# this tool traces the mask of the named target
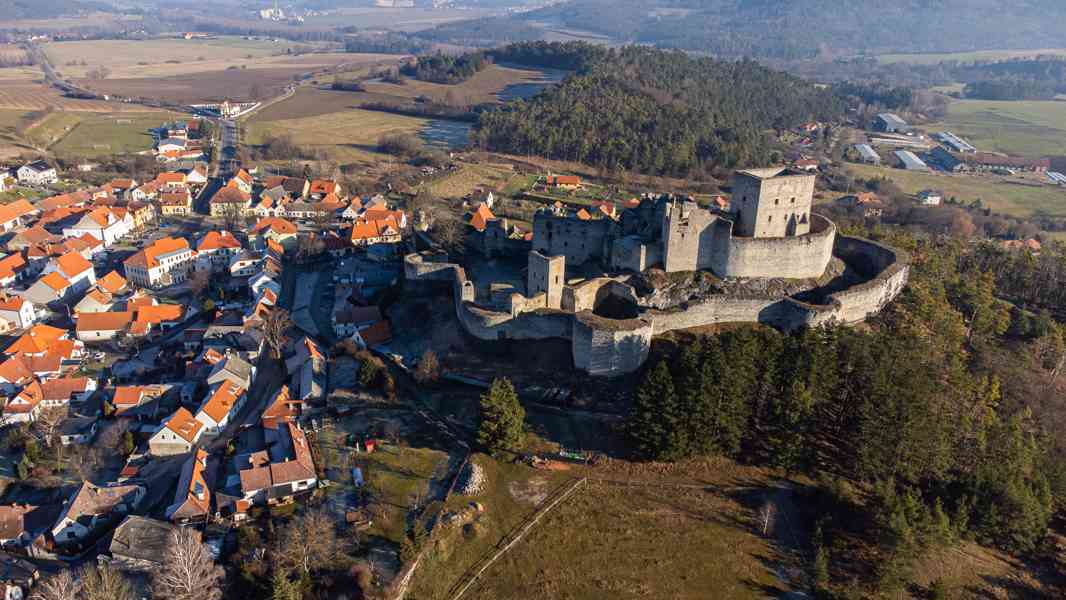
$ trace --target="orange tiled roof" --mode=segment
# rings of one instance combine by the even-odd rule
[[[116,407],[128,408],[138,406],[143,399],[147,389],[143,386],[118,386],[115,389],[112,401]]]
[[[252,229],[252,232],[257,234],[268,230],[268,229],[278,233],[287,234],[295,233],[299,230],[296,225],[284,219],[273,217],[267,217],[259,220]]]
[[[87,271],[91,271],[93,267],[82,255],[76,252],[68,252],[57,259],[57,263],[61,271],[68,277],[72,278]]]
[[[184,313],[184,307],[180,305],[168,304],[160,304],[162,305],[139,307],[136,312],[136,321],[154,324],[180,320]]]
[[[39,281],[43,283],[55,291],[60,292],[70,287],[70,282],[59,273],[57,272],[51,272],[41,278]]]
[[[400,231],[393,217],[382,220],[361,220],[353,224],[351,234],[351,240],[365,240],[382,237],[398,235]]]
[[[76,328],[76,332],[107,331],[123,331],[127,329],[132,321],[132,313],[127,311],[117,312],[80,313],[77,319]]]
[[[164,426],[186,441],[192,443],[196,440],[198,432],[203,428],[203,424],[195,419],[193,415],[183,407],[179,407],[167,420],[164,424]]]
[[[112,271],[97,280],[97,285],[102,289],[112,294],[117,294],[127,287],[128,281],[115,271]]]
[[[207,233],[198,245],[197,251],[228,249],[239,249],[242,247],[239,241],[228,231],[211,231]]]
[[[168,254],[190,249],[188,242],[183,238],[168,238],[170,237],[157,240],[150,246],[127,258],[124,264],[149,268],[159,267],[158,257],[164,254]]]
[[[496,219],[496,217],[485,203],[481,203],[471,216],[469,223],[475,230],[483,232],[488,222]]]
[[[20,337],[3,352],[7,354],[36,354],[46,352],[53,344],[68,334],[65,330],[43,324],[39,324],[34,326],[27,332]]]
[[[228,380],[224,380],[218,387],[201,409],[217,423],[222,421],[225,417],[230,412],[240,396],[244,393],[244,389],[234,384]]]

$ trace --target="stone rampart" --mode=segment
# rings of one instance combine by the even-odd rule
[[[831,221],[819,215],[811,214],[811,232],[801,236],[778,238],[755,238],[734,236],[731,222],[720,218],[716,225],[716,233],[712,238],[712,251],[708,254],[709,264],[701,265],[723,278],[764,278],[815,279],[823,275],[832,257],[836,235],[836,227]]]
[[[671,331],[721,323],[758,322],[787,331],[834,322],[850,324],[860,322],[881,310],[903,290],[909,275],[910,257],[904,252],[864,239],[835,235],[835,254],[868,279],[864,282],[831,295],[824,305],[810,304],[791,298],[756,296],[714,296],[668,311],[645,309],[637,319],[606,319],[591,312],[607,293],[635,303],[636,297],[633,287],[612,278],[598,278],[564,289],[562,303],[566,311],[542,308],[546,295],[542,293],[530,298],[513,294],[509,313],[492,310],[474,304],[474,287],[462,268],[455,264],[427,261],[417,254],[405,257],[405,273],[410,281],[438,281],[452,278],[457,318],[468,333],[482,340],[563,338],[571,340],[575,367],[591,374],[609,376],[635,371],[645,361],[652,337]]]
[[[643,319],[615,320],[602,318],[589,311],[584,311],[574,315],[572,345],[575,367],[594,375],[610,376],[635,371],[644,363],[650,350],[654,329],[653,325],[650,321]]]

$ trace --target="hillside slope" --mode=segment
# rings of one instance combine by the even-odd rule
[[[1066,3],[1054,0],[900,0],[896,2],[818,0],[575,0],[570,2],[509,18],[515,24],[585,31],[606,35],[616,42],[644,43],[727,56],[744,56],[785,59],[808,58],[821,54],[866,52],[940,52],[982,49],[1066,47],[1066,31],[1060,26],[1066,16]],[[475,21],[448,25],[434,34],[444,38],[471,38],[470,32],[485,29]],[[516,29],[528,38],[528,29]]]

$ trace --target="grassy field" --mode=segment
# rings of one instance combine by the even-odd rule
[[[294,58],[286,52],[312,49],[316,46],[285,41],[274,42],[265,39],[247,40],[237,37],[220,37],[211,39],[103,40],[53,42],[44,47],[55,69],[68,78],[84,78],[91,71],[102,66],[111,70],[110,78],[160,77],[197,72],[223,70],[231,66],[247,65],[251,68]]]
[[[998,212],[1021,217],[1027,217],[1039,212],[1054,216],[1066,216],[1066,189],[1044,185],[1036,186],[1029,182],[1021,183],[1016,179],[982,175],[951,175],[936,173],[919,173],[884,167],[851,164],[847,167],[856,175],[866,179],[884,177],[894,181],[907,193],[916,193],[925,189],[941,189],[947,197],[955,197],[965,203],[980,199],[984,205]]]
[[[889,54],[878,56],[878,61],[884,64],[905,63],[923,65],[930,65],[945,61],[973,62],[978,61],[989,61],[1040,56],[1045,55],[1066,56],[1066,49],[1060,48],[1056,49],[1026,50],[990,50],[954,53],[898,54]]]
[[[752,510],[712,487],[730,480],[731,473],[719,473],[715,483],[701,477],[698,481],[709,488],[682,491],[623,487],[592,482],[548,515],[518,545],[485,572],[466,597],[480,599],[538,600],[551,597],[579,600],[655,598],[692,599],[757,599],[782,591],[770,567],[781,559],[769,541],[754,534]],[[476,500],[485,510],[472,524],[445,526],[418,572],[410,593],[416,598],[449,599],[448,590],[482,557],[495,551],[500,540],[533,512],[546,495],[566,484],[578,473],[542,471],[477,457],[487,476],[484,494],[476,497],[453,497],[448,508],[459,512]]]
[[[429,449],[388,446],[368,457],[370,478],[367,484],[376,504],[387,517],[377,519],[369,533],[383,537],[398,544],[404,539],[407,525],[406,512],[427,495],[431,479],[440,465],[447,461],[447,454]]]
[[[108,102],[97,100],[85,100],[64,97],[55,89],[40,83],[35,83],[28,81],[0,82],[0,109],[12,109],[28,111],[39,110],[52,106],[63,110],[96,112],[135,111],[143,110],[142,107],[114,102]]]
[[[332,160],[347,163],[379,157],[375,147],[383,135],[396,133],[417,134],[426,124],[426,119],[355,109],[343,112],[330,113],[308,117],[272,121],[254,120],[247,125],[246,134],[247,142],[254,145],[262,144],[268,137],[286,135],[291,137],[295,144],[313,149],[324,150]]]
[[[474,104],[496,102],[496,95],[510,85],[543,81],[541,72],[536,71],[517,69],[493,65],[483,70],[459,85],[445,85],[409,79],[402,84],[376,83],[366,83],[364,86],[368,92],[404,98],[415,98],[424,96],[443,102],[448,100],[452,103]]]
[[[966,138],[981,150],[1004,152],[1013,155],[1035,158],[1053,155],[1066,155],[1066,102],[1050,101],[994,101],[962,100],[951,103],[945,120],[927,126],[932,131],[947,129]]]
[[[50,149],[58,155],[88,157],[139,152],[151,149],[154,143],[154,139],[148,130],[159,127],[164,122],[180,118],[175,113],[151,112],[110,115],[85,115],[70,132]]]
[[[512,169],[503,166],[476,164],[478,165],[465,165],[456,171],[434,181],[429,188],[429,192],[434,196],[444,198],[463,198],[478,189],[496,190],[501,191],[510,186],[512,181],[525,182],[528,178],[515,175]]]

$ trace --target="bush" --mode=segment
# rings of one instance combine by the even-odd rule
[[[418,137],[408,134],[391,134],[380,137],[378,145],[379,150],[386,153],[407,158],[411,158],[417,156],[423,152],[424,148],[424,143]]]

